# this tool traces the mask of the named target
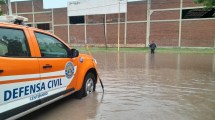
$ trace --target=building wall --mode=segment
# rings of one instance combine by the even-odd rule
[[[215,43],[215,20],[185,20],[187,21],[183,21],[182,28],[182,46],[189,47],[214,47]]]
[[[35,16],[35,22],[43,22],[52,21],[52,14],[50,13],[37,13],[39,14],[35,14],[34,18]]]
[[[70,25],[69,29],[70,31],[70,39],[71,43],[76,44],[84,44],[85,42],[85,31],[84,33],[85,29],[85,26],[83,25]]]
[[[50,23],[50,32],[52,32],[68,43],[75,44],[85,44],[85,43],[104,46],[106,41],[108,45],[112,46],[116,46],[118,42],[118,35],[120,35],[119,40],[120,45],[123,46],[128,47],[132,45],[135,46],[145,46],[147,42],[146,40],[147,32],[147,1],[132,2],[128,3],[127,13],[120,14],[120,34],[118,34],[118,14],[106,14],[106,29],[105,26],[105,15],[90,15],[85,17],[87,22],[86,27],[86,41],[85,38],[85,24],[67,24],[69,23],[67,15],[67,8],[49,9],[43,9],[43,4],[42,0],[31,0],[33,1],[13,2],[12,5],[13,13],[19,15],[29,18],[28,24],[32,24],[32,26],[36,26],[41,23]],[[149,37],[149,41],[155,41],[159,47],[215,47],[215,18],[205,19],[180,19],[180,0],[151,0],[150,21]],[[201,5],[193,3],[193,0],[183,0],[182,7],[183,5],[183,9],[196,8],[202,7]],[[6,13],[6,7],[2,6],[3,13]],[[180,20],[181,22],[181,35],[179,35],[180,31]],[[106,37],[105,35],[105,28],[107,31]],[[181,36],[181,40],[179,39]]]
[[[67,24],[67,8],[56,8],[58,9],[53,9],[53,17],[54,25],[63,24]]]
[[[179,19],[180,15],[180,11],[178,10],[169,10],[167,11],[154,11],[151,15],[151,20],[174,20]]]
[[[118,24],[108,24],[107,27],[107,43],[110,44],[118,44]],[[120,44],[124,44],[124,24],[120,24],[120,28],[119,41]]]
[[[151,23],[151,28],[150,41],[154,41],[156,43],[160,46],[164,46],[171,47],[171,46],[176,47],[178,46],[179,27],[179,22],[175,22],[176,21],[172,22],[155,22]]]
[[[50,11],[50,9],[43,9],[43,0],[32,0],[33,2],[34,8],[34,12],[39,12],[46,11]]]
[[[54,28],[55,32],[55,36],[56,35],[61,38],[64,42],[68,43],[68,27],[66,26],[55,26]]]
[[[104,29],[104,25],[102,24],[98,25],[87,25],[86,29],[87,27],[87,43],[92,44],[96,43],[97,44],[105,44],[105,40]]]
[[[180,8],[180,0],[151,0],[151,8],[154,9],[165,9],[176,8]]]
[[[140,23],[129,23],[127,26],[127,44],[141,44],[145,45],[146,41],[146,23],[144,22]]]
[[[16,8],[15,10],[17,10],[17,13],[23,13],[32,12],[32,1],[20,1],[22,2],[18,2],[16,3],[17,9]],[[13,11],[13,13],[14,11],[15,13],[14,8]],[[37,8],[36,6],[35,8]]]
[[[128,21],[143,21],[147,19],[147,3],[145,2],[135,2],[133,3],[129,3],[127,6],[127,15]]]

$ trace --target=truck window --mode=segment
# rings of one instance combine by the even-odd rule
[[[14,29],[4,28],[0,28],[0,56],[11,57],[27,57],[31,56],[30,54],[30,50],[28,45],[27,40],[23,31],[22,30]]]
[[[51,36],[44,34],[35,32],[35,35],[38,42],[40,48],[41,56],[45,58],[65,58],[69,56],[68,54],[69,52],[69,48],[67,47],[61,42],[55,38]]]

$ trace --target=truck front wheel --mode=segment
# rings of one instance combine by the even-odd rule
[[[94,74],[90,73],[86,73],[88,74],[86,75],[81,89],[75,93],[77,98],[81,99],[81,98],[91,94],[91,93],[95,91],[95,78]]]

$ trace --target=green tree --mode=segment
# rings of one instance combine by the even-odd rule
[[[0,15],[2,15],[2,11],[1,8],[2,4],[5,4],[5,0],[0,0]]]
[[[214,9],[213,6],[215,6],[215,0],[193,0],[194,2],[198,4],[202,4],[206,6],[206,9],[210,8],[208,9],[212,8]],[[215,18],[215,13],[213,15]]]
[[[211,7],[215,6],[215,0],[193,0],[195,3],[202,4],[206,6],[207,8],[211,8]]]

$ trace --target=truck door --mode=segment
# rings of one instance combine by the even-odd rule
[[[73,58],[69,57],[70,50],[66,45],[56,38],[50,35],[38,32],[34,32],[35,37],[37,41],[39,48],[38,46],[41,56],[39,59],[38,57],[41,75],[41,84],[45,84],[47,94],[46,99],[42,99],[41,98],[42,102],[46,102],[48,100],[52,99],[61,95],[67,92],[73,91],[76,83],[75,79],[77,78],[76,74],[77,66],[77,62],[76,58]]]
[[[34,96],[39,93],[40,89],[36,86],[39,86],[40,82],[39,66],[37,58],[32,58],[33,50],[31,46],[30,47],[31,41],[28,39],[30,38],[28,33],[27,30],[21,28],[13,28],[5,27],[1,26],[0,29],[0,115],[0,119],[4,119],[11,116],[24,111],[31,106],[31,107],[35,106],[39,104],[39,100],[38,102],[37,99],[32,99],[32,96]]]

